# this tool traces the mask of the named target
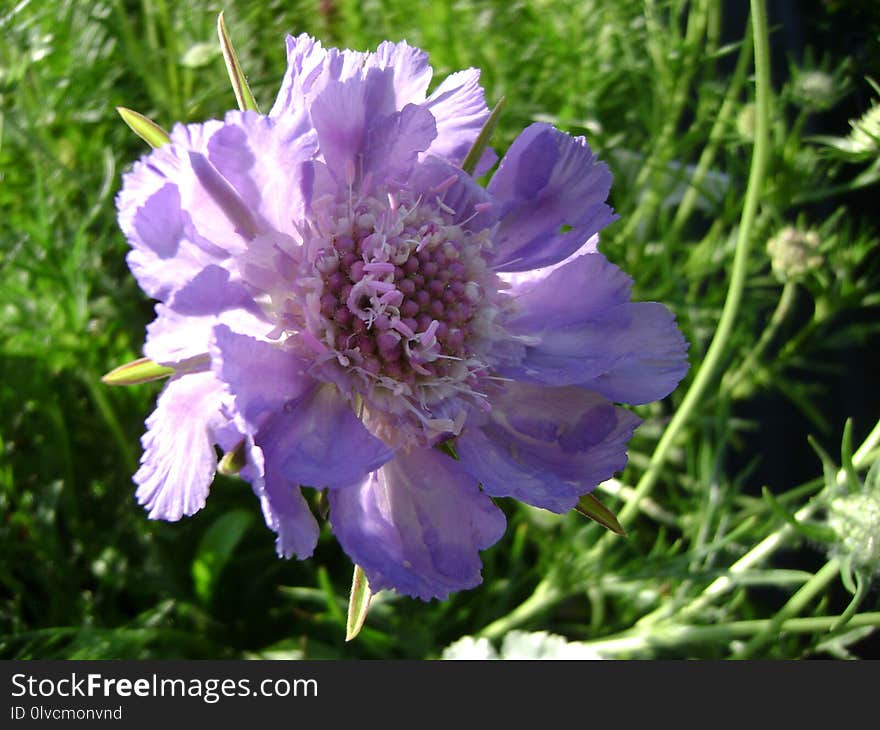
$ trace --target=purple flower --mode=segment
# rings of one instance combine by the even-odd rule
[[[330,522],[345,552],[364,569],[372,590],[390,588],[427,600],[480,583],[480,551],[500,539],[506,520],[489,497],[508,496],[560,513],[573,508],[581,496],[625,466],[627,443],[639,419],[613,402],[643,404],[669,394],[687,370],[685,342],[663,304],[630,302],[631,279],[597,252],[597,232],[616,218],[605,202],[612,176],[584,142],[545,124],[532,124],[515,140],[485,190],[460,165],[489,115],[476,69],[454,73],[426,97],[432,71],[425,53],[404,43],[382,43],[374,54],[326,49],[305,35],[287,40],[288,67],[278,98],[268,115],[230,111],[223,120],[173,128],[170,143],[145,156],[126,176],[118,201],[120,224],[132,247],[127,262],[145,292],[159,301],[144,349],[146,357],[176,369],[147,424],[136,497],[153,518],[176,520],[203,507],[217,464],[214,447],[245,452],[241,476],[252,484],[282,556],[310,557],[319,529],[300,486],[329,491]],[[477,171],[488,171],[496,158],[487,151]],[[435,447],[452,444],[458,459]]]

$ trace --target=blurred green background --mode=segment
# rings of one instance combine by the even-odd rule
[[[101,384],[101,374],[138,356],[152,308],[125,267],[126,243],[116,224],[113,200],[123,171],[147,150],[114,112],[121,104],[166,126],[218,117],[235,105],[215,36],[221,8],[258,102],[268,110],[285,69],[284,34],[309,32],[328,45],[368,50],[384,39],[405,40],[430,52],[436,83],[456,69],[479,66],[490,106],[504,95],[507,104],[493,143],[501,153],[525,125],[539,119],[586,137],[616,175],[611,200],[621,218],[603,234],[603,251],[636,279],[636,298],[667,302],[690,341],[691,374],[666,402],[636,409],[645,420],[632,445],[627,472],[596,494],[619,510],[702,361],[724,303],[752,150],[755,110],[747,3],[706,0],[456,0],[305,0],[172,3],[166,0],[1,0],[0,22],[0,657],[13,658],[435,657],[460,636],[481,634],[498,643],[511,628],[549,631],[579,642],[629,633],[643,616],[654,639],[626,645],[616,656],[735,657],[752,632],[737,622],[759,621],[765,634],[745,655],[779,657],[871,655],[877,589],[869,589],[870,565],[858,586],[845,578],[825,581],[796,611],[805,620],[840,614],[860,592],[862,623],[778,633],[792,596],[845,548],[825,517],[835,483],[844,421],[850,416],[856,448],[880,415],[876,182],[880,176],[880,91],[880,22],[872,2],[770,3],[774,96],[769,170],[763,185],[744,298],[717,381],[690,417],[627,538],[604,538],[602,529],[574,513],[562,517],[500,499],[510,524],[502,541],[484,553],[484,584],[439,604],[380,594],[357,641],[343,642],[351,565],[326,527],[311,561],[279,561],[248,484],[218,476],[206,509],[176,525],[149,521],[133,497],[140,436],[160,383],[115,390]],[[816,496],[806,530],[789,529],[781,545],[714,601],[699,605],[703,590]],[[669,638],[657,616],[672,616],[679,625],[734,628]],[[824,467],[806,440],[810,434],[831,454]],[[870,453],[853,470],[864,488]],[[767,242],[793,241],[786,258]]]

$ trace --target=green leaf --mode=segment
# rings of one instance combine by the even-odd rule
[[[259,113],[259,109],[240,64],[227,30],[222,11],[218,16],[218,34],[221,48],[229,76],[239,107],[242,111],[251,110]]]
[[[254,518],[254,514],[252,510],[235,509],[218,518],[203,536],[191,568],[195,593],[203,601],[208,602],[212,596],[217,579],[237,546],[243,537]]]
[[[858,492],[861,488],[861,482],[854,466],[852,457],[853,453],[852,444],[852,419],[848,418],[845,423],[842,437],[841,448],[841,465],[846,475],[847,481],[847,486],[850,493]]]
[[[614,514],[606,507],[591,493],[582,496],[575,508],[576,511],[588,518],[596,522],[615,534],[626,537],[626,533]]]
[[[477,138],[465,158],[462,164],[462,169],[469,174],[473,174],[485,149],[488,145],[498,121],[500,114],[505,102],[505,98],[501,97],[491,113],[488,119],[479,133]]]
[[[170,142],[170,136],[164,129],[154,122],[146,117],[130,109],[121,106],[115,108],[123,120],[134,133],[154,148],[160,147]]]
[[[351,641],[360,633],[367,615],[372,595],[365,575],[360,566],[355,565],[352,582],[346,625],[346,641]]]
[[[870,582],[859,572],[849,575],[844,579],[843,567],[841,575],[843,581],[848,587],[853,595],[852,601],[829,630],[831,632],[837,631],[843,628],[852,618],[857,612],[861,604],[867,595]],[[845,566],[848,572],[851,570],[851,566]],[[853,577],[855,580],[855,585],[853,585]]]
[[[835,463],[824,449],[814,437],[808,434],[807,437],[808,442],[820,459],[823,469],[823,477],[825,482],[826,488],[833,489],[836,487],[837,477],[837,467]]]
[[[836,539],[836,535],[833,529],[823,525],[803,523],[796,520],[794,516],[782,506],[769,489],[766,486],[762,488],[762,495],[766,503],[770,506],[771,510],[774,514],[792,527],[800,534],[808,539],[828,543],[832,542]]]
[[[147,358],[141,358],[118,367],[105,374],[101,379],[104,384],[115,386],[132,385],[144,383],[171,376],[176,372],[173,368],[160,365]]]

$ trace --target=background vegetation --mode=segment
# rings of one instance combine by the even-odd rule
[[[164,0],[1,0],[0,25],[0,656],[10,658],[438,657],[446,645],[468,634],[499,642],[512,630],[549,631],[617,657],[741,657],[876,656],[878,542],[880,538],[880,471],[867,472],[877,458],[880,355],[876,197],[880,163],[880,53],[880,22],[872,2],[770,3],[772,98],[766,115],[755,103],[754,52],[746,3],[705,0],[280,0],[174,3]],[[616,175],[611,199],[621,218],[603,234],[603,252],[636,278],[637,298],[668,303],[690,341],[690,376],[666,402],[637,409],[645,421],[633,442],[628,470],[596,493],[627,520],[628,538],[615,537],[575,513],[560,517],[501,499],[510,526],[501,542],[484,553],[484,584],[439,604],[380,594],[357,641],[343,642],[351,565],[326,528],[313,560],[280,561],[248,485],[218,476],[206,509],[179,524],[152,523],[132,499],[140,436],[159,384],[112,390],[99,382],[108,369],[138,356],[152,308],[125,268],[126,244],[116,225],[113,201],[123,171],[147,149],[118,119],[117,104],[136,109],[164,126],[216,117],[235,105],[217,45],[215,23],[221,8],[258,101],[268,109],[284,72],[284,34],[306,31],[337,47],[372,49],[383,39],[406,39],[430,52],[437,82],[460,67],[480,66],[489,101],[508,100],[493,145],[502,152],[525,124],[542,119],[587,138]],[[704,393],[684,412],[658,458],[657,444],[702,367],[729,291],[738,237],[748,244],[741,300]],[[763,117],[770,127],[766,172],[751,189],[759,203],[753,224],[740,232],[755,137]]]

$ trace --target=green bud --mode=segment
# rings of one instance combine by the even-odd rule
[[[770,258],[773,271],[777,278],[782,282],[801,278],[810,271],[824,264],[824,257],[817,252],[822,242],[819,236],[814,230],[803,231],[791,226],[787,226],[770,239],[767,244],[767,251]]]
[[[802,106],[808,109],[823,110],[831,108],[837,101],[839,97],[839,86],[831,75],[822,71],[815,70],[802,72],[798,74],[794,84],[793,93],[795,100]]]
[[[130,109],[123,107],[117,107],[117,111],[125,122],[133,132],[146,142],[153,148],[158,148],[170,142],[170,136],[164,129],[154,122],[146,117]]]
[[[880,490],[875,489],[853,494],[848,494],[832,499],[828,507],[828,523],[837,535],[838,541],[833,550],[842,557],[850,559],[853,568],[869,575],[880,575]]]
[[[102,382],[108,385],[116,386],[141,384],[171,376],[176,372],[173,368],[158,364],[147,358],[140,358],[114,369],[102,377]]]
[[[221,474],[227,476],[236,476],[247,463],[245,447],[245,441],[243,440],[236,445],[233,449],[225,453],[219,462],[217,470]]]

